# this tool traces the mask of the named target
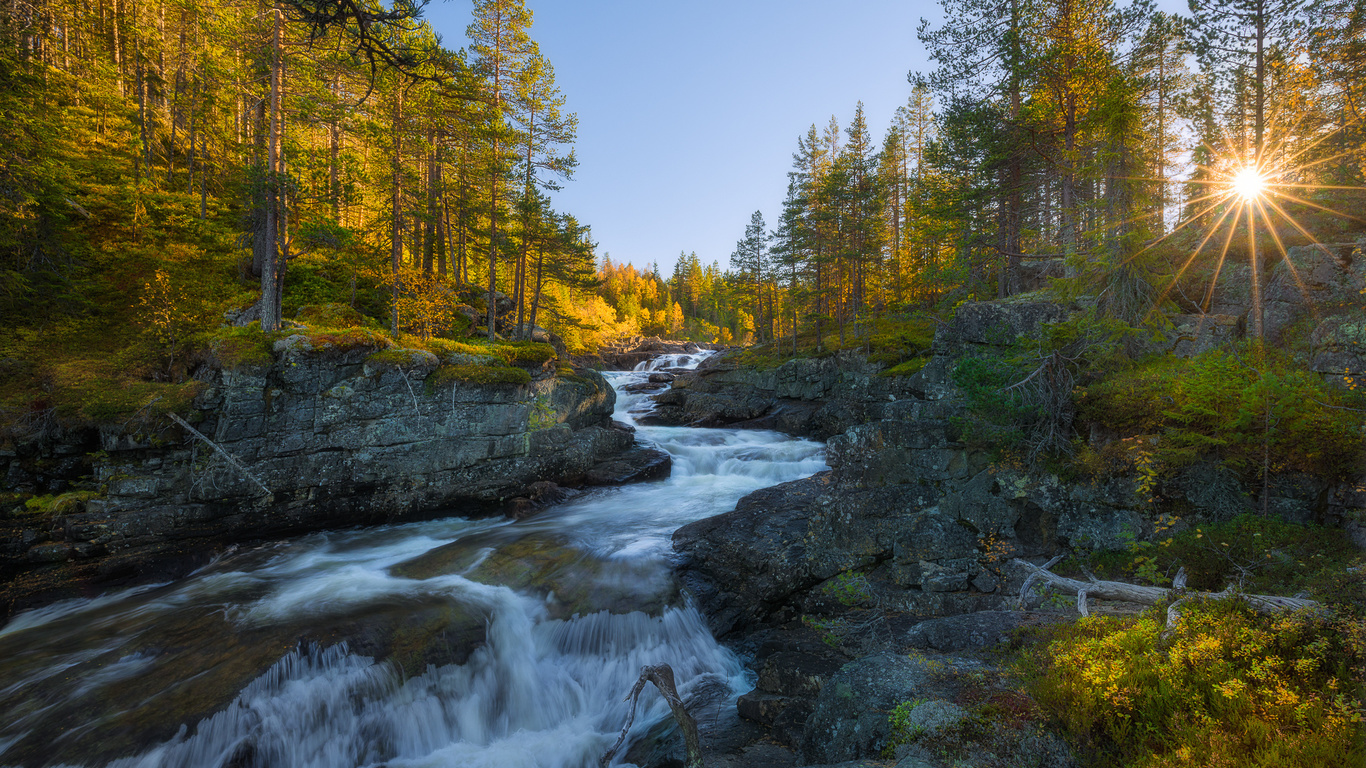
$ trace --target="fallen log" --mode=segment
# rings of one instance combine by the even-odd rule
[[[643,667],[639,678],[625,700],[632,701],[628,719],[616,743],[602,757],[599,764],[601,768],[606,768],[622,745],[634,720],[639,696],[648,681],[654,684],[668,704],[681,730],[685,747],[685,768],[703,768],[702,754],[696,721],[686,710],[676,688],[673,671],[668,664]]]
[[[1184,589],[1185,579],[1184,570],[1176,576],[1174,589],[1144,586],[1115,581],[1099,580],[1093,576],[1085,581],[1061,576],[1048,570],[1060,560],[1059,555],[1041,567],[1015,557],[1011,563],[1026,569],[1029,573],[1022,587],[1019,599],[1021,606],[1034,582],[1040,579],[1059,590],[1077,595],[1079,612],[1084,616],[1088,614],[1088,598],[1094,598],[1152,605],[1170,598],[1176,598],[1167,611],[1167,626],[1171,627],[1179,617],[1177,606],[1187,598],[1226,598],[1236,596],[1244,600],[1260,613],[1269,613],[1323,607],[1319,602],[1303,598],[1236,593],[1232,586],[1220,593],[1191,592]]]

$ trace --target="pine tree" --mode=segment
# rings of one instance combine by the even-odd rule
[[[1220,73],[1225,81],[1231,79],[1234,99],[1247,97],[1245,85],[1239,83],[1239,75],[1250,76],[1252,124],[1251,146],[1239,148],[1247,153],[1246,162],[1260,162],[1266,148],[1268,63],[1275,50],[1293,48],[1305,32],[1305,0],[1189,0],[1194,50],[1207,70]]]
[[[730,257],[731,267],[739,272],[743,292],[752,307],[757,327],[765,327],[765,310],[764,303],[766,284],[770,271],[769,236],[761,211],[755,211],[752,215],[743,238],[737,242],[736,248]],[[772,338],[773,319],[770,311],[767,319],[768,339]]]
[[[490,340],[495,339],[497,322],[496,300],[498,261],[504,244],[500,227],[502,208],[506,203],[504,190],[509,160],[507,149],[516,139],[511,123],[515,107],[511,97],[518,77],[537,50],[527,31],[533,20],[522,0],[477,0],[474,11],[475,19],[467,31],[475,57],[474,67],[485,79],[488,112],[487,137],[489,148],[487,173],[489,194],[488,214],[489,228],[487,251],[487,335]]]

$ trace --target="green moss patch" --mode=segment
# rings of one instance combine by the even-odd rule
[[[368,328],[347,328],[335,330],[325,329],[305,334],[314,349],[323,350],[329,349],[346,350],[364,347],[390,347],[394,344],[387,336],[375,330]]]
[[[883,371],[878,375],[887,377],[906,376],[911,376],[920,371],[929,361],[930,357],[915,357]]]
[[[379,368],[409,368],[430,364],[429,353],[424,350],[397,348],[392,348],[379,351],[367,357],[365,363],[369,366]]]
[[[528,341],[519,341],[498,345],[493,348],[494,352],[503,358],[510,365],[523,368],[539,368],[557,357],[555,349],[548,344]]]
[[[429,392],[451,384],[467,384],[497,386],[522,386],[530,383],[532,377],[525,369],[501,366],[467,365],[442,365],[426,378],[426,386]]]
[[[73,491],[57,495],[47,495],[37,496],[27,499],[17,513],[22,516],[40,518],[57,516],[76,513],[84,511],[85,503],[92,499],[99,498],[101,494],[93,491]]]
[[[373,326],[376,322],[348,305],[336,303],[327,303],[315,305],[306,305],[300,308],[295,317],[296,320],[311,327],[328,328],[346,328],[368,326]]]
[[[205,341],[214,359],[223,370],[268,367],[275,361],[272,352],[273,337],[261,331],[259,323],[254,323],[245,327],[225,327],[208,334]]]

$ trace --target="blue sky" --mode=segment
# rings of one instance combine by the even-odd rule
[[[777,218],[798,137],[813,123],[823,128],[833,114],[845,127],[862,99],[871,129],[880,143],[894,112],[911,95],[906,73],[930,67],[915,32],[922,15],[939,24],[939,4],[899,0],[687,0],[527,0],[535,19],[530,33],[555,68],[558,85],[579,118],[578,172],[556,199],[556,207],[591,225],[601,254],[642,267],[657,260],[666,275],[680,251],[694,251],[706,262],[719,261],[724,268],[753,211],[761,209],[771,228]],[[463,47],[471,6],[467,0],[434,0],[426,14],[449,48]]]

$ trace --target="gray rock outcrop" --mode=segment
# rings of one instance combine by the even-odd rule
[[[105,492],[43,519],[6,519],[0,525],[0,562],[11,607],[42,595],[59,596],[78,582],[116,584],[131,578],[173,576],[197,565],[214,549],[236,540],[270,538],[319,529],[389,522],[449,514],[474,515],[503,513],[510,498],[552,499],[537,483],[619,482],[667,475],[669,463],[655,452],[638,452],[609,467],[594,467],[635,444],[631,429],[611,422],[615,394],[602,377],[588,369],[557,377],[547,365],[531,369],[530,382],[467,363],[446,367],[429,351],[384,349],[372,343],[316,348],[305,334],[278,340],[270,363],[207,370],[204,387],[185,420],[192,430],[166,421],[139,432],[115,428],[74,432],[46,445],[22,446],[0,455],[0,474],[12,488],[65,483],[52,475],[53,457],[66,459],[71,474],[90,473]]]

